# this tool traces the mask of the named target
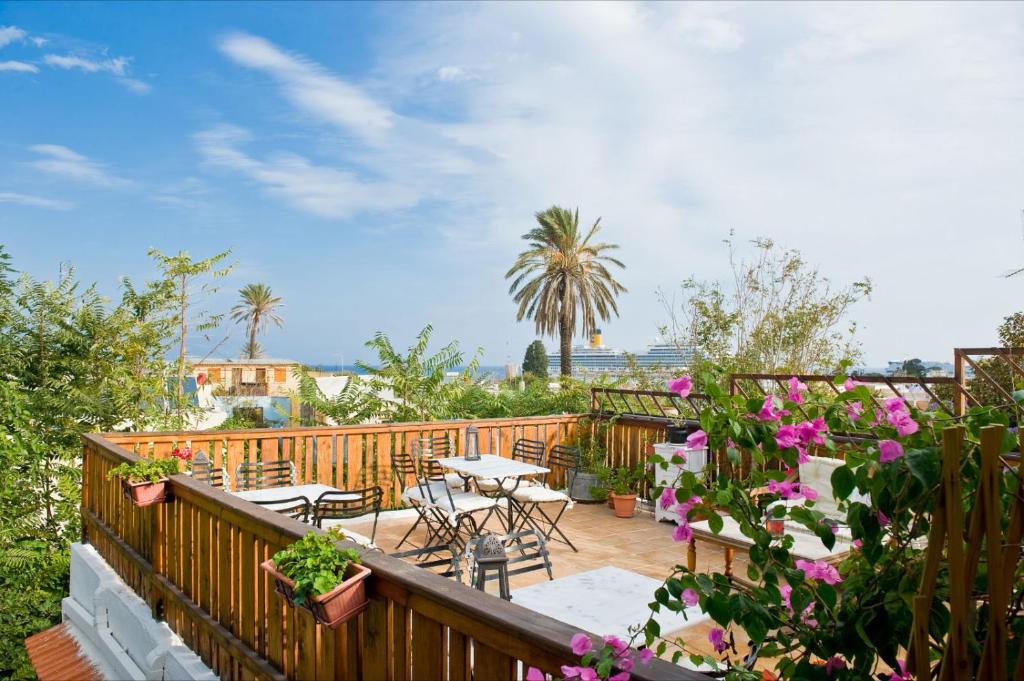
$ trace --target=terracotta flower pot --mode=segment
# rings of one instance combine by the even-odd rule
[[[371,569],[351,561],[347,566],[343,582],[327,593],[307,599],[306,603],[300,606],[310,610],[317,621],[333,629],[356,616],[368,606],[369,602],[365,588],[365,579],[371,575]],[[262,562],[260,567],[276,579],[276,592],[291,605],[296,605],[294,601],[294,581],[277,570],[272,560]]]
[[[165,501],[166,497],[166,487],[167,479],[165,478],[157,482],[153,483],[146,481],[133,483],[126,480],[122,479],[122,489],[126,497],[130,498],[136,507],[144,507]]]
[[[613,507],[616,517],[623,518],[629,518],[634,516],[637,494],[628,494],[622,495],[616,494],[612,494]]]

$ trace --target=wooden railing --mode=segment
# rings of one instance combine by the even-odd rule
[[[321,483],[341,488],[352,488],[378,485],[383,489],[385,508],[399,508],[397,481],[391,469],[391,453],[412,452],[413,442],[418,438],[448,434],[459,451],[463,451],[467,428],[471,425],[478,427],[480,451],[509,457],[516,438],[543,440],[548,447],[573,440],[580,415],[557,415],[513,419],[492,419],[359,425],[353,426],[253,430],[107,434],[106,439],[142,456],[168,457],[174,448],[188,445],[194,452],[203,451],[210,457],[213,467],[224,467],[233,479],[238,463],[287,459],[294,462],[299,482]]]
[[[334,631],[316,624],[307,611],[286,606],[258,566],[261,561],[311,530],[310,526],[266,510],[181,474],[170,478],[170,501],[139,510],[123,497],[117,480],[107,480],[107,472],[118,463],[135,460],[137,455],[111,440],[115,438],[143,452],[166,455],[174,445],[189,443],[209,447],[226,461],[253,453],[301,455],[304,480],[342,480],[374,470],[356,466],[332,472],[328,453],[354,451],[325,444],[313,450],[312,442],[337,442],[337,437],[353,438],[362,454],[386,453],[396,437],[438,430],[464,431],[465,423],[443,423],[327,429],[118,436],[87,435],[84,439],[82,520],[84,536],[127,583],[222,679],[520,679],[531,666],[558,677],[561,665],[577,663],[568,642],[577,629],[375,551],[363,551],[363,562],[374,572],[367,585],[373,603],[359,617]],[[513,437],[523,429],[553,429],[564,436],[575,416],[486,423],[496,453],[507,454]],[[633,679],[707,679],[703,676],[657,659],[647,666],[633,668]],[[347,455],[334,460],[347,466]]]

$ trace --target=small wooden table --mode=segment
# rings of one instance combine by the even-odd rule
[[[695,543],[697,539],[722,547],[724,551],[725,567],[725,574],[732,579],[747,582],[747,580],[735,577],[732,573],[732,564],[736,548],[747,552],[754,542],[740,531],[739,523],[731,517],[723,516],[723,530],[717,534],[710,530],[707,520],[689,524],[693,531],[693,537],[690,541],[687,558],[687,566],[691,571],[696,570],[696,548]],[[820,538],[808,532],[787,526],[787,534],[794,538],[794,543],[790,551],[794,558],[812,561],[822,561],[832,564],[840,562],[848,556],[853,547],[849,540],[837,536],[833,549],[829,550],[822,543]]]

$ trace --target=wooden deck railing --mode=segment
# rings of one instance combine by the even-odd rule
[[[117,480],[106,480],[110,468],[137,455],[111,440],[116,439],[140,451],[165,455],[177,443],[207,446],[228,462],[253,454],[301,456],[303,480],[348,481],[381,469],[363,465],[401,437],[436,430],[464,431],[465,423],[442,423],[345,428],[160,435],[85,436],[83,460],[83,535],[117,572],[221,679],[520,679],[529,665],[558,676],[561,665],[577,661],[568,645],[575,628],[374,551],[363,552],[363,562],[374,572],[367,585],[373,604],[356,619],[334,631],[316,624],[306,611],[285,606],[258,563],[311,530],[310,526],[263,509],[181,474],[170,478],[170,501],[139,510],[123,497]],[[554,430],[564,435],[576,417],[489,422],[492,451],[506,454],[516,433]],[[703,675],[658,660],[633,670],[633,678],[707,680]],[[353,450],[365,456],[349,460]]]

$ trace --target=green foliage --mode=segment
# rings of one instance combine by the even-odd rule
[[[522,369],[524,374],[542,378],[548,378],[548,356],[545,348],[543,342],[539,340],[534,340],[528,347],[525,353]]]
[[[573,445],[580,450],[580,471],[586,473],[593,473],[600,474],[607,469],[606,465],[608,454],[607,446],[609,430],[615,421],[617,417],[605,420],[594,420],[587,418],[581,418],[577,424]]]
[[[633,467],[623,466],[611,468],[607,478],[606,487],[618,495],[636,494],[639,489],[640,484],[643,480],[645,475],[645,466],[641,463]]]
[[[237,323],[245,322],[247,331],[248,339],[243,352],[244,356],[253,359],[260,357],[262,353],[256,338],[257,334],[265,332],[267,326],[271,322],[279,328],[283,326],[283,320],[276,312],[282,305],[282,298],[273,296],[271,289],[268,285],[261,283],[255,283],[244,286],[240,291],[240,302],[231,309],[231,318]]]
[[[505,275],[505,279],[514,278],[509,291],[518,307],[516,319],[533,318],[538,335],[559,336],[562,376],[571,376],[571,339],[577,327],[585,337],[595,331],[597,318],[605,320],[618,313],[615,297],[626,290],[611,274],[608,265],[624,268],[624,263],[605,253],[619,248],[616,244],[590,242],[600,229],[600,217],[585,234],[579,229],[579,213],[557,206],[535,214],[538,226],[521,237],[530,243],[528,249],[520,253],[516,261]]]
[[[107,474],[108,480],[116,477],[129,480],[129,482],[135,483],[147,481],[151,483],[155,483],[179,472],[178,467],[178,459],[174,458],[164,459],[151,459],[142,457],[138,461],[130,463],[124,462],[110,469]]]
[[[336,541],[343,538],[330,533],[326,535],[309,532],[304,537],[278,552],[272,558],[277,569],[295,582],[295,603],[301,605],[310,597],[321,595],[330,591],[342,583],[349,562],[361,563],[358,551],[350,548],[338,550],[335,545]]]
[[[732,273],[728,287],[717,281],[700,281],[691,277],[682,283],[683,303],[678,307],[662,293],[660,297],[670,320],[662,331],[678,345],[693,347],[702,359],[700,371],[709,366],[718,366],[732,372],[792,373],[796,374],[833,370],[843,360],[855,360],[859,355],[859,346],[855,339],[856,324],[845,321],[851,306],[870,295],[871,285],[867,279],[836,289],[819,271],[808,264],[797,250],[779,250],[771,239],[761,238],[751,241],[757,253],[751,261],[739,260],[733,240],[726,240]]]
[[[904,361],[901,366],[900,371],[901,374],[921,378],[927,376],[927,369],[920,358],[912,358]]]
[[[466,386],[451,403],[448,410],[454,418],[508,418],[567,413],[582,413],[589,410],[590,402],[589,385],[574,379],[569,379],[552,389],[544,379],[532,379],[527,381],[524,389],[506,386],[488,386],[477,383]]]
[[[364,423],[377,415],[382,407],[379,399],[353,375],[349,375],[345,384],[336,396],[329,397],[324,394],[312,376],[302,367],[298,367],[293,371],[299,385],[296,397],[304,406],[314,412],[314,417],[303,417],[304,425],[316,425],[325,419],[334,424],[339,425]]]

